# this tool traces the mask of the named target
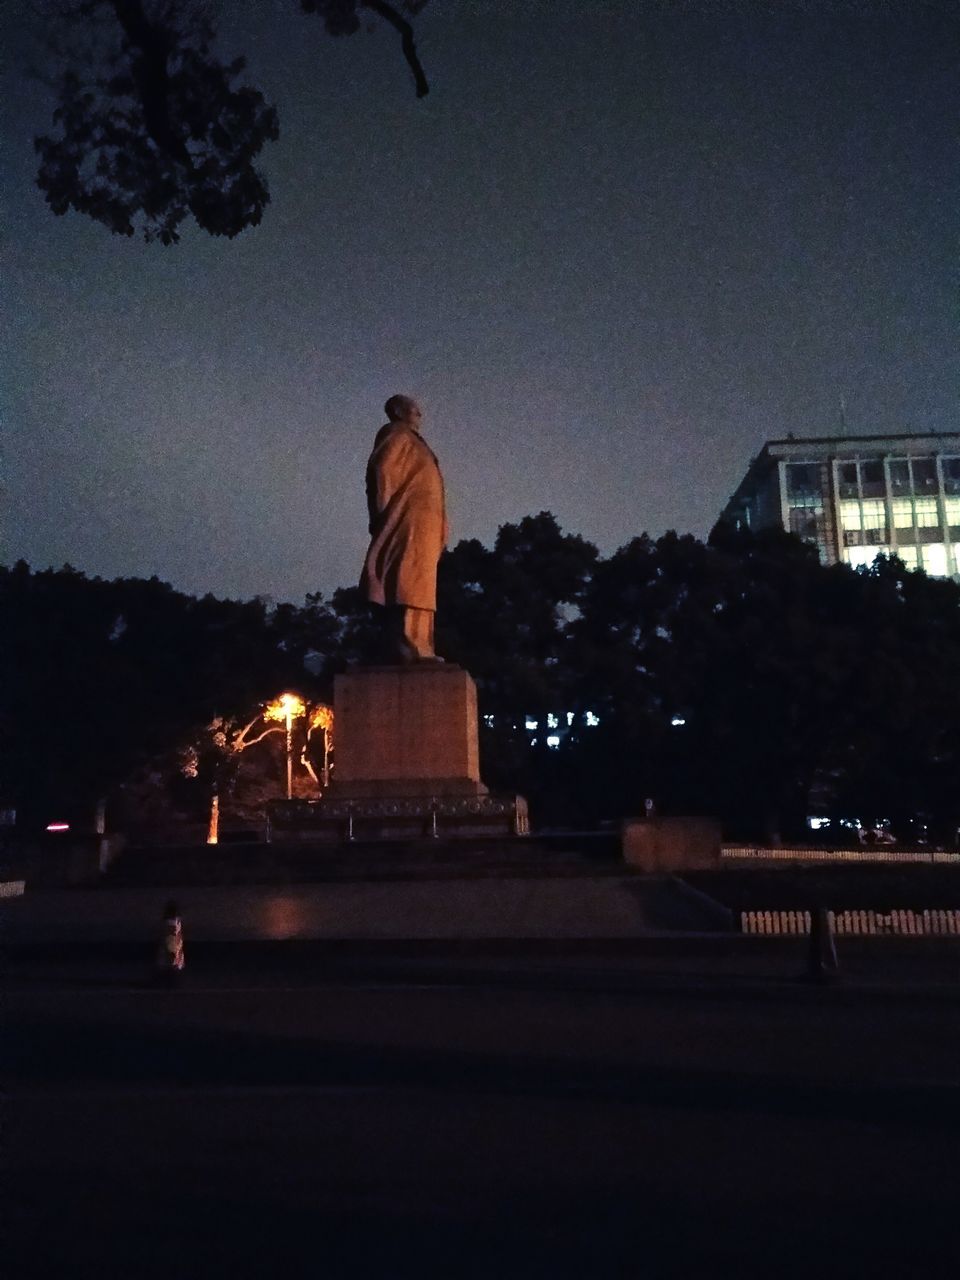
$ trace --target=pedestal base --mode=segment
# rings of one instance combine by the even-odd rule
[[[335,775],[322,800],[274,802],[269,808],[269,838],[328,840],[410,839],[486,835],[526,835],[529,831],[526,801],[520,796],[491,796],[480,779],[476,687],[469,674],[453,664],[425,663],[406,666],[358,668],[336,677],[334,691]]]
[[[317,801],[274,801],[268,807],[268,839],[324,841],[338,843],[356,840],[408,840],[478,836],[529,835],[529,822],[526,801],[522,796],[484,796],[419,796],[337,799],[326,796]]]

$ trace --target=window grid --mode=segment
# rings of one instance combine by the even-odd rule
[[[926,455],[862,459],[836,459],[833,463],[835,515],[839,527],[829,540],[836,551],[828,549],[826,499],[829,489],[828,464],[790,462],[784,468],[786,484],[784,507],[788,528],[808,542],[817,544],[822,559],[829,560],[836,554],[849,565],[871,564],[878,553],[896,553],[910,569],[922,566],[932,575],[960,574],[960,542],[956,541],[960,520],[960,456]],[[949,543],[937,541],[937,531],[949,525],[952,536]]]
[[[913,503],[911,498],[894,498],[892,502],[894,528],[898,529],[913,528]]]
[[[886,507],[883,499],[869,498],[864,498],[862,502],[862,521],[864,530],[886,530]]]
[[[925,528],[938,527],[940,522],[936,497],[916,497],[914,503],[917,527]]]

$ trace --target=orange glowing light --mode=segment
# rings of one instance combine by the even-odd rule
[[[267,704],[263,712],[264,719],[270,721],[284,721],[297,718],[305,714],[306,709],[305,702],[296,694],[287,692],[274,701]]]
[[[322,729],[330,733],[332,732],[334,720],[334,714],[332,708],[324,704],[319,704],[313,708],[310,715],[309,722],[309,730],[313,731],[317,729]]]

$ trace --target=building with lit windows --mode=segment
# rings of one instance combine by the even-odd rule
[[[922,567],[929,575],[960,577],[960,434],[956,433],[851,437],[792,438],[766,442],[721,514],[721,522],[757,530],[779,526],[817,546],[823,564],[843,562],[855,567],[871,564],[879,553],[895,554],[910,568]]]

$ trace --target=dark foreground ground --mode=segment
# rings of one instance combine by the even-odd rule
[[[327,953],[207,952],[179,991],[151,990],[129,958],[19,960],[8,976],[4,1217],[6,1276],[193,1277],[263,1275],[332,1277],[783,1276],[953,1276],[960,1261],[956,1209],[960,1178],[960,955],[941,946],[896,965],[896,951],[848,952],[855,973],[825,990],[794,981],[801,952],[785,944],[729,955],[497,955],[353,958]]]

